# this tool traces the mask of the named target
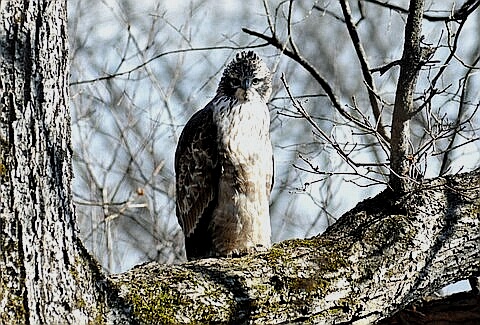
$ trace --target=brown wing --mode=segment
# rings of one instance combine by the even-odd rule
[[[271,173],[267,173],[267,180],[266,184],[267,192],[267,196],[270,198],[271,191],[273,190],[274,180],[275,173],[274,164],[275,163],[273,153],[273,148],[272,151],[272,164]]]
[[[213,123],[212,114],[212,105],[210,102],[205,108],[199,111],[192,116],[185,126],[180,137],[175,154],[176,190],[176,212],[178,220],[186,238],[191,235],[210,204],[216,198],[218,185],[217,161],[216,128]]]

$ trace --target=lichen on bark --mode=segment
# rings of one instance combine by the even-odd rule
[[[412,192],[399,196],[387,191],[376,197],[363,202],[341,218],[323,234],[306,240],[291,240],[276,244],[268,252],[238,258],[206,259],[172,267],[151,263],[111,278],[121,289],[121,295],[134,303],[141,296],[139,309],[146,308],[150,314],[137,314],[141,323],[147,323],[160,316],[150,309],[160,301],[162,309],[173,323],[197,323],[205,322],[271,324],[283,322],[320,322],[327,323],[356,322],[373,322],[392,314],[410,302],[436,290],[442,285],[475,274],[480,266],[478,252],[474,247],[480,240],[480,227],[476,213],[479,202],[478,172],[426,181]],[[470,267],[460,270],[453,263],[460,255]],[[476,229],[471,237],[465,236],[465,231],[471,232]],[[149,291],[144,288],[156,288]]]

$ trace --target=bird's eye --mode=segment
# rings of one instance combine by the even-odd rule
[[[252,81],[253,86],[254,85],[258,85],[260,83],[260,79],[258,78],[253,78]]]
[[[230,82],[232,87],[238,87],[242,84],[241,83],[240,79],[236,78],[232,78]]]

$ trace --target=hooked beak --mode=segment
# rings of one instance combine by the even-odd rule
[[[246,78],[242,80],[241,84],[241,88],[245,90],[249,89],[252,84],[252,79],[250,78]]]

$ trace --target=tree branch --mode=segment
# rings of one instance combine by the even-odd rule
[[[222,50],[228,49],[235,50],[247,49],[264,47],[270,44],[259,44],[257,45],[250,45],[245,47],[237,46],[214,46],[193,48],[179,49],[163,52],[156,55],[146,60],[142,63],[130,69],[124,71],[112,73],[108,73],[102,76],[97,77],[92,79],[81,80],[70,82],[70,86],[96,82],[99,81],[108,80],[125,75],[128,75],[148,65],[152,62],[164,56],[182,53],[203,51]]]
[[[242,28],[242,31],[248,34],[264,40],[269,44],[280,50],[284,54],[292,59],[303,67],[318,83],[325,92],[327,96],[330,100],[334,108],[347,120],[353,123],[361,129],[371,131],[363,122],[356,118],[344,109],[338,97],[326,79],[316,68],[301,55],[287,48],[275,35],[269,36],[246,28]]]
[[[396,198],[388,191],[361,203],[321,235],[307,240],[292,240],[276,244],[269,252],[237,258],[206,259],[179,265],[145,264],[123,274],[113,276],[112,280],[119,289],[121,299],[130,304],[133,317],[140,323],[233,323],[272,324],[286,322],[307,322],[330,324],[359,324],[372,323],[391,315],[402,308],[447,284],[469,277],[479,275],[480,265],[478,246],[480,239],[480,223],[478,217],[480,206],[480,171],[426,181],[422,187]]]
[[[376,130],[381,136],[380,142],[382,140],[388,143],[391,141],[387,134],[383,124],[381,112],[377,99],[377,92],[373,77],[367,60],[365,51],[362,45],[354,23],[352,17],[349,2],[346,0],[341,0],[340,2],[346,25],[360,64],[363,77],[367,86],[368,95],[372,109],[372,112],[375,118],[376,124]]]
[[[390,157],[392,173],[390,175],[390,185],[395,192],[403,192],[407,191],[412,183],[409,178],[410,170],[412,162],[407,158],[413,154],[409,148],[410,136],[410,120],[414,111],[413,95],[416,85],[418,74],[421,67],[420,63],[422,58],[421,40],[422,26],[422,19],[424,0],[410,0],[409,14],[405,28],[405,38],[402,59],[400,63],[400,72],[396,91],[394,108],[392,121],[391,142],[391,157]]]
[[[475,10],[480,4],[480,0],[467,0],[458,10],[454,11],[451,15],[447,16],[434,16],[426,14],[423,14],[422,17],[427,20],[433,22],[444,21],[463,20]],[[408,14],[409,10],[403,8],[387,2],[383,2],[378,0],[363,0],[363,1],[384,7],[385,8],[396,11],[403,14]]]

